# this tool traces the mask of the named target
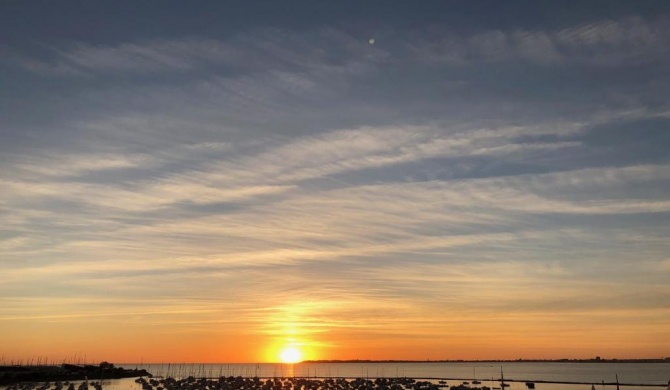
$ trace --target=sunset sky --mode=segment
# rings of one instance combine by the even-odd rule
[[[283,349],[290,345],[306,359],[438,359],[621,358],[670,357],[670,1],[218,1],[4,1],[0,2],[0,353],[2,361],[40,357],[58,360],[80,356],[96,362],[267,362],[280,360]]]

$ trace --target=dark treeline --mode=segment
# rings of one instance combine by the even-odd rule
[[[80,365],[64,364],[60,365],[24,366],[13,365],[7,366],[0,366],[0,385],[4,385],[22,382],[38,382],[71,381],[89,379],[114,379],[145,376],[151,376],[146,370],[130,369],[125,369],[121,367],[116,367],[110,363],[104,362],[99,365]]]

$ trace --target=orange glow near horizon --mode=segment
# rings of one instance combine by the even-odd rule
[[[30,333],[17,328],[18,322],[0,321],[0,334],[20,334],[24,336],[3,339],[4,364],[20,360],[26,363],[32,359],[55,363],[85,361],[90,364],[105,361],[116,363],[194,362],[199,363],[294,363],[306,360],[334,359],[411,360],[485,359],[546,359],[603,357],[608,358],[640,358],[665,356],[662,346],[651,341],[667,340],[667,336],[654,332],[664,320],[665,314],[646,313],[644,325],[630,326],[645,313],[639,311],[629,312],[604,311],[600,313],[582,313],[560,319],[548,313],[531,324],[520,316],[501,316],[485,312],[467,313],[458,318],[436,314],[437,318],[421,318],[419,313],[404,307],[407,316],[413,316],[412,321],[397,317],[397,312],[383,311],[356,321],[348,310],[341,314],[313,304],[311,314],[293,310],[292,322],[248,322],[243,326],[235,324],[225,327],[192,325],[192,317],[171,314],[160,321],[143,322],[138,319],[133,327],[117,328],[96,318],[63,319],[30,323]],[[52,337],[54,327],[58,330],[59,337]],[[634,338],[638,334],[652,335],[645,338]],[[283,309],[275,318],[285,318]],[[110,334],[116,335],[113,341],[107,341]],[[178,326],[177,318],[184,323]]]

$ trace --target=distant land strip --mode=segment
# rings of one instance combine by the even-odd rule
[[[599,358],[585,359],[530,359],[502,360],[489,359],[475,360],[462,359],[430,360],[385,360],[363,359],[339,360],[305,360],[301,363],[515,363],[519,362],[530,363],[616,363],[670,363],[670,357],[664,358],[650,358],[628,359],[603,359]]]

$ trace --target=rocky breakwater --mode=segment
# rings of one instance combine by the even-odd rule
[[[77,365],[65,364],[58,366],[0,366],[0,385],[8,385],[25,382],[44,382],[65,381],[108,379],[130,378],[144,376],[152,377],[146,370],[131,369],[127,369],[120,367],[116,367],[112,364],[107,362],[103,362],[99,365]]]

